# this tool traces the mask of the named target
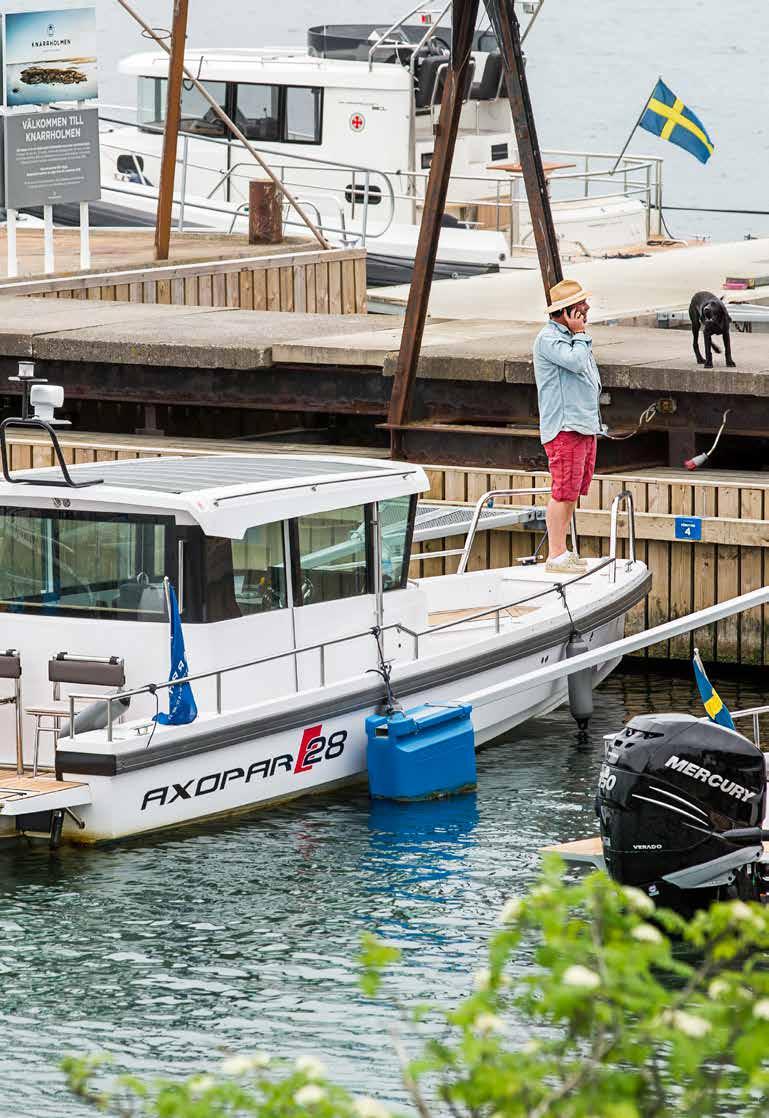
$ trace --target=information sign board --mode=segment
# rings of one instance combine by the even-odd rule
[[[25,113],[5,116],[5,199],[3,204],[9,209],[95,200],[100,197],[100,175],[98,109]]]
[[[692,542],[701,541],[702,537],[702,519],[699,517],[683,517],[677,516],[675,519],[675,538],[678,539]]]

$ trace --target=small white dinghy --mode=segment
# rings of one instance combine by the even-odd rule
[[[0,682],[13,689],[0,714],[5,719],[0,774],[0,836],[37,833],[80,843],[94,843],[235,814],[366,776],[366,718],[379,710],[384,695],[378,641],[392,667],[392,685],[401,704],[452,703],[561,659],[575,628],[593,651],[622,636],[626,613],[649,592],[650,576],[641,561],[612,558],[591,561],[586,575],[560,580],[537,563],[413,580],[408,577],[419,493],[429,488],[424,471],[413,464],[315,455],[257,455],[146,459],[9,473],[6,453],[0,503],[0,604],[7,655],[0,657]],[[479,704],[471,716],[477,746],[565,702],[567,678],[557,677],[518,693],[513,686]],[[153,715],[168,708],[169,628],[163,580],[176,588],[197,717],[184,725],[157,723]],[[591,668],[594,686],[618,663],[616,656]],[[486,501],[482,498],[469,526],[466,558]],[[495,505],[490,517],[525,516],[524,510]],[[56,440],[52,424],[35,417],[23,423],[44,428]],[[441,510],[424,518],[428,536]]]

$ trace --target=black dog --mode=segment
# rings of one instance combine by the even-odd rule
[[[704,290],[695,294],[691,301],[689,311],[693,335],[693,348],[698,364],[703,364],[705,368],[712,368],[712,351],[720,353],[720,348],[711,340],[714,333],[723,337],[727,367],[736,367],[732,358],[730,342],[730,317],[723,301],[715,295]],[[699,337],[700,327],[703,331],[705,348],[705,358],[703,359],[699,346]]]

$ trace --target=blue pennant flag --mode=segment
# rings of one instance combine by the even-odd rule
[[[173,586],[168,583],[168,597],[170,609],[170,663],[169,683],[189,675],[181,621],[177,600]],[[181,725],[193,722],[196,718],[198,713],[191,686],[188,682],[177,686],[172,686],[169,690],[169,713],[160,712],[154,717],[157,723],[165,725]]]
[[[704,164],[708,161],[714,150],[714,145],[701,120],[660,79],[657,83],[648,101],[639,123],[640,127],[686,150]]]
[[[710,720],[720,725],[734,730],[735,726],[729,711],[711,684],[702,663],[698,650],[694,650],[693,665],[696,682],[707,714]]]

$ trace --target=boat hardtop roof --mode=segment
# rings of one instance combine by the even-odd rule
[[[200,80],[262,84],[298,85],[366,89],[383,89],[410,90],[410,76],[402,67],[376,61],[370,68],[368,62],[324,58],[310,55],[305,48],[279,48],[207,49],[188,48],[185,52],[185,63]],[[168,56],[161,52],[140,52],[124,58],[119,65],[120,72],[131,75],[166,78],[168,73]]]
[[[340,508],[414,494],[430,488],[422,468],[408,463],[337,456],[282,454],[238,454],[182,457],[156,457],[69,466],[74,482],[99,482],[82,488],[68,487],[58,467],[14,472],[14,482],[0,482],[0,504],[16,508],[50,506],[51,499],[68,502],[64,507],[86,511],[133,511],[174,515],[183,522],[191,518],[209,535],[241,538],[249,527]],[[24,485],[24,480],[33,478],[51,485]]]

